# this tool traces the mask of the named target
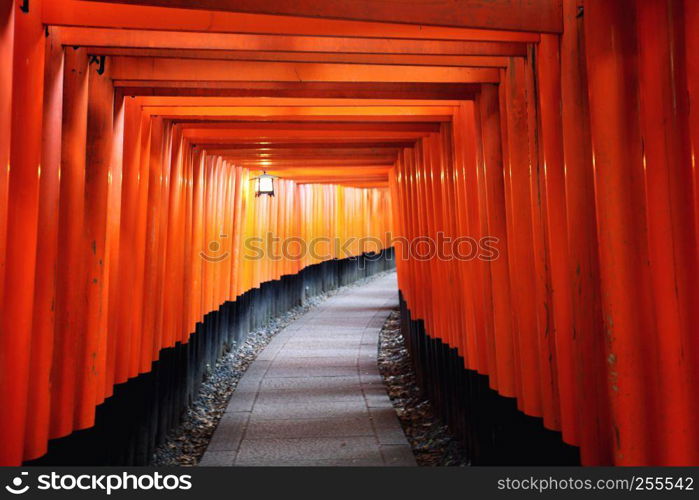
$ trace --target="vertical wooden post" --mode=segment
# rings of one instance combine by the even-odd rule
[[[489,263],[490,278],[492,282],[493,326],[495,341],[492,364],[488,363],[491,374],[497,381],[497,388],[504,395],[513,396],[515,392],[513,371],[514,355],[512,332],[510,293],[510,279],[508,265],[508,248],[505,193],[499,94],[496,85],[484,84],[480,93],[481,115],[483,126],[486,200],[488,223],[488,236],[497,238],[498,257]]]
[[[7,231],[7,219],[8,187],[10,167],[10,157],[12,125],[12,90],[13,74],[14,16],[17,9],[14,2],[3,2],[0,6],[0,65],[3,69],[0,79],[0,283],[4,283]],[[0,285],[0,304],[3,304],[4,287]]]
[[[530,415],[541,416],[541,397],[536,296],[532,289],[536,284],[534,253],[531,191],[532,179],[532,166],[529,145],[529,130],[525,70],[525,62],[520,58],[511,58],[507,72],[506,89],[508,142],[509,148],[508,156],[510,164],[506,166],[509,198],[506,203],[511,229],[512,238],[510,249],[513,255],[510,261],[510,275],[512,282],[513,326],[515,334],[515,365],[518,371],[518,407]]]
[[[699,407],[699,401],[696,396],[696,357],[691,355],[698,317],[699,299],[697,282],[697,236],[694,226],[693,166],[690,155],[687,117],[689,104],[686,99],[684,58],[681,51],[682,41],[675,39],[675,32],[682,29],[683,11],[672,7],[678,3],[654,1],[638,3],[639,74],[640,82],[640,117],[644,166],[651,282],[656,315],[656,346],[660,370],[658,374],[658,438],[662,445],[653,463],[668,465],[683,465],[699,462],[699,431],[694,423]]]
[[[568,236],[569,273],[572,298],[572,329],[575,354],[573,380],[561,376],[559,383],[561,398],[562,430],[565,440],[581,447],[581,463],[588,465],[600,465],[612,463],[612,447],[606,384],[606,369],[604,336],[600,297],[599,267],[594,185],[587,88],[583,18],[579,16],[578,0],[567,0],[564,4],[564,17],[565,29],[561,41],[561,87],[567,223],[569,227]]]
[[[4,411],[0,413],[0,428],[3,435],[3,445],[0,449],[0,464],[14,465],[22,461],[27,411],[27,403],[33,318],[34,285],[36,277],[36,259],[41,167],[41,151],[45,44],[43,27],[41,23],[41,0],[34,1],[29,12],[19,11],[20,2],[4,2],[14,4],[14,34],[12,68],[11,128],[14,132],[10,138],[7,214],[7,232],[3,289],[0,316],[0,394],[3,394]]]
[[[589,0],[585,5],[585,33],[592,147],[595,179],[604,326],[607,349],[607,389],[610,402],[615,463],[620,465],[653,463],[657,452],[657,424],[655,412],[657,401],[657,361],[653,348],[656,341],[654,331],[655,320],[651,289],[649,285],[647,215],[644,187],[643,146],[639,130],[638,63],[636,29],[636,2],[625,0],[610,2],[603,0]]]
[[[73,430],[77,370],[80,360],[81,347],[85,329],[85,321],[84,242],[85,237],[84,223],[85,160],[87,125],[88,60],[86,50],[70,48],[65,51],[61,160],[60,206],[59,217],[59,238],[57,284],[55,345],[52,367],[52,406],[51,437],[65,436]]]
[[[49,423],[51,415],[51,384],[50,379],[54,340],[57,268],[60,179],[61,145],[61,128],[63,105],[63,48],[58,37],[53,34],[46,38],[46,60],[44,90],[44,107],[42,144],[42,167],[40,183],[39,230],[36,265],[37,273],[33,314],[34,318],[30,373],[30,387],[27,419],[25,459],[36,458],[46,453],[49,434]]]
[[[94,425],[95,405],[102,400],[105,374],[108,338],[109,288],[110,243],[107,238],[110,233],[107,226],[110,188],[115,173],[112,163],[114,100],[114,92],[108,70],[109,61],[104,61],[103,74],[99,74],[99,64],[88,63],[88,84],[87,135],[85,169],[84,221],[86,238],[83,256],[86,269],[86,320],[85,332],[82,338],[82,358],[79,362],[78,393],[75,428],[86,428]]]

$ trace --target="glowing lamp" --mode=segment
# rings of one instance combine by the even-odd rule
[[[273,180],[275,177],[267,174],[264,171],[263,174],[259,176],[254,178],[255,182],[255,196],[258,197],[261,195],[265,195],[274,196],[274,185]]]

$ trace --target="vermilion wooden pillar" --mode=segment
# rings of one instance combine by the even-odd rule
[[[509,148],[508,155],[509,163],[506,167],[509,198],[506,202],[510,224],[510,250],[513,256],[510,260],[510,275],[512,284],[513,328],[515,339],[515,368],[518,374],[517,383],[518,407],[530,415],[541,416],[541,391],[539,371],[539,346],[535,287],[534,250],[532,228],[531,178],[532,170],[529,147],[529,131],[525,71],[525,62],[521,59],[512,58],[507,71],[506,90],[506,108],[504,112],[507,118],[508,144]]]
[[[63,71],[64,53],[60,40],[55,36],[46,37],[46,59],[44,89],[44,106],[42,144],[42,161],[40,185],[39,236],[37,247],[37,275],[34,299],[34,317],[30,379],[31,390],[29,394],[27,421],[25,459],[37,458],[46,452],[51,414],[51,383],[50,379],[54,342],[56,289],[58,238],[61,148],[61,132],[63,105]]]
[[[159,293],[160,263],[159,255],[162,242],[160,238],[160,226],[161,220],[164,215],[161,211],[164,178],[163,151],[163,143],[165,139],[163,132],[163,118],[155,117],[151,120],[150,143],[146,159],[148,167],[148,190],[147,205],[145,211],[147,223],[146,227],[145,248],[138,250],[144,254],[143,299],[147,301],[148,307],[142,307],[143,313],[140,329],[142,333],[138,368],[138,372],[148,372],[156,343],[158,327],[158,313],[161,297]]]
[[[442,207],[444,219],[447,225],[446,232],[452,242],[458,242],[457,238],[468,233],[467,228],[462,225],[466,214],[459,211],[459,199],[463,194],[458,183],[461,179],[460,166],[455,153],[455,131],[456,127],[454,123],[442,124],[442,132],[441,137],[443,165],[446,172],[442,175],[444,179],[442,186],[446,202]],[[454,341],[458,354],[465,359],[467,355],[466,346],[466,338],[469,320],[466,313],[468,306],[463,282],[462,263],[456,260],[456,253],[459,249],[453,244],[448,246],[447,257],[451,259],[453,263],[447,266],[449,273],[449,280],[448,284],[454,291],[449,298],[448,313],[452,320]]]
[[[483,106],[480,100],[480,96],[476,96],[474,109],[475,131],[477,145],[476,150],[476,160],[475,183],[474,188],[477,189],[478,211],[478,221],[479,235],[484,236],[489,235],[487,196],[486,171],[486,148],[485,141],[490,140],[486,137],[484,123],[486,119],[483,115]],[[479,260],[481,284],[481,289],[474,291],[482,296],[482,323],[476,334],[477,361],[474,368],[481,374],[488,374],[488,338],[492,338],[493,319],[492,286],[492,279],[489,262]]]
[[[597,214],[602,297],[607,367],[606,385],[610,403],[615,463],[621,465],[656,463],[660,452],[657,415],[658,391],[658,366],[654,347],[656,343],[654,306],[650,283],[647,223],[648,208],[645,197],[643,146],[639,129],[638,63],[636,27],[636,2],[627,0],[612,2],[604,0],[589,0],[585,5],[585,33],[587,68],[590,103],[590,117]]]
[[[85,165],[85,226],[86,238],[83,256],[86,273],[85,281],[87,302],[85,335],[82,340],[83,349],[80,367],[85,375],[79,380],[78,405],[75,425],[79,428],[94,426],[94,407],[102,401],[108,348],[109,288],[109,273],[111,262],[111,230],[108,226],[108,208],[114,209],[113,198],[115,194],[112,185],[120,180],[121,173],[113,163],[113,144],[114,92],[109,71],[110,61],[106,60],[100,72],[100,63],[89,63],[88,68],[88,104],[86,156]]]
[[[140,119],[140,135],[135,146],[138,157],[139,178],[138,189],[138,203],[136,208],[135,241],[134,275],[133,290],[131,294],[131,309],[133,316],[130,349],[127,360],[126,372],[129,377],[134,376],[141,372],[141,366],[147,366],[147,356],[143,352],[145,348],[144,338],[146,334],[143,329],[144,307],[144,298],[146,294],[145,278],[147,233],[148,227],[149,205],[151,174],[151,166],[149,161],[152,138],[151,130],[153,125],[149,117],[143,115],[139,107],[137,112]]]
[[[480,102],[481,97],[477,96],[474,108],[476,120],[477,154],[477,165],[476,169],[478,196],[478,211],[481,237],[487,237],[492,234],[490,226],[488,200],[487,169],[494,164],[492,152],[497,151],[497,145],[487,135],[492,128],[484,123],[494,120],[492,114],[483,115],[484,106]],[[494,389],[498,388],[497,354],[495,345],[496,339],[495,329],[496,325],[495,316],[494,289],[496,285],[493,281],[494,277],[491,271],[491,263],[481,259],[477,259],[473,262],[480,268],[481,276],[484,323],[480,331],[484,356],[481,360],[482,364],[481,373],[489,375],[489,384]]]
[[[583,18],[579,16],[579,0],[567,0],[564,4],[564,17],[565,29],[561,39],[561,82],[562,122],[566,191],[566,203],[569,267],[572,307],[572,326],[574,333],[574,379],[560,378],[562,429],[564,438],[581,447],[581,462],[594,466],[612,463],[612,442],[606,386],[606,369],[604,337],[600,297],[599,267],[594,185],[587,90],[583,25]]]
[[[109,308],[107,316],[107,331],[108,339],[104,383],[101,393],[104,398],[111,396],[116,379],[117,364],[119,345],[119,326],[122,315],[118,306],[123,288],[128,282],[121,280],[121,270],[130,265],[128,261],[124,262],[120,260],[121,250],[121,230],[124,172],[124,142],[126,103],[124,97],[121,93],[116,92],[114,96],[113,133],[111,157],[110,177],[107,210],[107,223],[106,246],[108,251],[107,258],[110,264],[108,268],[108,300]]]
[[[245,184],[247,177],[243,175],[243,169],[235,166],[235,184],[236,190],[235,194],[233,234],[230,236],[232,241],[231,257],[232,263],[232,276],[231,297],[234,298],[240,294],[239,284],[241,245],[242,245],[241,234],[241,229],[244,218],[243,214],[244,200],[244,195],[247,191]],[[295,212],[291,206],[291,210],[288,215]]]
[[[547,207],[545,203],[544,170],[542,155],[542,140],[541,117],[539,111],[539,104],[542,100],[539,83],[536,72],[536,47],[532,44],[527,47],[527,56],[524,67],[524,87],[527,98],[527,129],[529,141],[529,176],[532,256],[531,264],[534,272],[533,290],[537,326],[536,326],[539,387],[540,403],[540,411],[546,427],[555,429],[557,417],[554,396],[557,390],[552,368],[555,364],[555,350],[552,344],[551,328],[553,324],[553,316],[551,294],[550,250],[547,236]]]
[[[481,221],[479,194],[479,183],[478,183],[482,151],[479,131],[480,127],[476,119],[476,104],[472,101],[463,102],[463,138],[465,151],[464,156],[464,178],[466,197],[468,205],[466,213],[468,218],[469,236],[478,240],[488,235],[481,232]],[[469,360],[468,368],[477,370],[478,362],[478,332],[483,330],[485,321],[484,314],[483,274],[487,269],[487,264],[481,258],[467,262],[467,267],[470,271],[471,278],[471,285],[468,294],[472,303],[473,313],[473,328],[468,338]]]
[[[510,294],[510,279],[508,265],[508,248],[503,160],[498,87],[485,84],[482,88],[479,99],[483,131],[484,155],[485,195],[487,202],[488,236],[498,239],[496,245],[498,257],[490,262],[488,266],[492,283],[492,295],[494,346],[493,359],[489,361],[489,371],[496,384],[491,382],[503,395],[511,396],[515,395],[513,366],[514,356]]]
[[[696,327],[699,314],[699,300],[697,279],[697,236],[694,226],[694,193],[692,187],[695,166],[691,162],[688,128],[688,102],[684,83],[686,79],[682,46],[683,13],[678,2],[651,1],[638,3],[638,21],[641,129],[643,145],[651,283],[656,311],[656,344],[660,370],[657,381],[660,387],[658,406],[659,437],[663,445],[654,459],[658,464],[677,465],[699,462],[699,433],[695,421],[699,406],[695,389],[697,382],[696,356],[691,355],[696,344]]]
[[[474,238],[469,218],[469,205],[471,198],[467,190],[467,163],[475,164],[475,147],[473,146],[474,136],[467,136],[467,119],[473,120],[473,110],[466,111],[464,106],[460,106],[455,113],[453,125],[453,160],[454,206],[453,210],[456,224],[455,237]],[[457,261],[461,286],[458,287],[459,301],[457,308],[462,316],[461,333],[462,355],[464,359],[464,368],[469,368],[470,360],[475,354],[474,346],[472,340],[476,330],[476,324],[474,308],[474,294],[470,292],[470,287],[464,286],[465,283],[474,283],[475,277],[473,261]],[[454,249],[460,253],[474,250],[468,246],[458,246]],[[394,204],[398,199],[393,195]]]
[[[690,0],[682,1],[684,29],[682,31],[685,40],[679,39],[678,43],[685,43],[684,57],[686,68],[687,89],[689,99],[691,104],[699,102],[699,60],[695,57],[699,48],[699,4]],[[697,106],[690,106],[688,121],[690,138],[690,152],[692,165],[699,165],[699,110]],[[695,196],[695,231],[699,231],[699,172],[695,171],[693,185]],[[694,351],[699,351],[696,347]]]
[[[157,263],[154,267],[156,273],[155,286],[153,298],[149,305],[154,310],[153,325],[153,340],[150,352],[150,359],[156,359],[161,349],[168,346],[164,344],[163,323],[164,315],[169,313],[165,309],[165,294],[173,291],[164,289],[166,268],[168,263],[167,244],[167,236],[170,230],[170,189],[171,177],[173,172],[172,157],[173,125],[169,120],[164,120],[161,135],[162,145],[159,151],[161,175],[160,194],[159,205],[154,209],[159,216],[157,232],[157,252],[154,257]],[[159,148],[154,148],[151,144],[151,162],[155,161],[153,152]],[[156,135],[152,139],[157,140]]]
[[[129,374],[128,366],[131,350],[131,344],[134,334],[137,309],[135,309],[135,298],[142,289],[142,283],[137,280],[135,263],[138,262],[138,219],[140,192],[147,183],[147,177],[141,175],[140,153],[141,135],[141,123],[140,106],[134,98],[125,97],[124,104],[123,147],[122,160],[123,164],[120,220],[119,253],[117,271],[115,279],[109,279],[112,284],[118,283],[113,305],[116,311],[131,310],[132,314],[124,315],[119,314],[115,321],[114,330],[110,332],[116,339],[114,347],[114,383],[124,382]]]
[[[54,353],[52,366],[51,437],[65,436],[73,430],[76,401],[75,389],[78,382],[78,366],[82,366],[81,359],[81,345],[85,330],[86,283],[84,277],[85,238],[84,225],[85,185],[85,163],[87,128],[88,59],[86,50],[69,47],[65,52],[63,96],[63,108],[61,154],[61,166],[58,263],[56,294],[56,323]]]
[[[545,344],[542,368],[544,376],[542,393],[550,394],[544,400],[547,405],[544,409],[544,421],[546,426],[555,430],[561,429],[561,396],[571,398],[574,372],[573,337],[571,321],[571,294],[568,259],[565,176],[563,154],[560,49],[558,36],[543,34],[537,49],[537,74],[539,94],[540,149],[541,161],[539,176],[546,216],[544,231],[547,245],[549,292],[547,308],[553,321],[540,326],[540,343]],[[571,420],[575,418],[572,412],[572,404],[568,400],[567,408],[569,412],[566,416]],[[561,382],[565,387],[564,391],[560,386]]]
[[[172,139],[171,170],[169,187],[168,222],[168,229],[165,236],[164,249],[167,256],[165,263],[163,282],[164,290],[170,291],[163,296],[162,345],[167,346],[173,345],[180,331],[180,319],[183,281],[181,275],[185,265],[183,261],[181,252],[184,246],[184,221],[182,211],[186,179],[183,174],[185,164],[182,159],[181,128],[175,125],[172,130]]]
[[[7,206],[11,135],[12,131],[11,118],[12,98],[13,58],[14,34],[14,18],[16,7],[14,2],[3,2],[0,8],[0,65],[4,69],[0,77],[0,283],[4,283],[6,242],[7,234]],[[4,289],[0,285],[0,305],[2,301]]]
[[[687,124],[689,136],[689,155],[693,171],[693,177],[692,182],[694,198],[694,216],[695,222],[694,229],[695,235],[699,233],[699,173],[696,168],[699,163],[699,105],[699,60],[696,56],[699,50],[699,3],[685,0],[682,3],[682,16],[676,14],[672,17],[677,25],[674,39],[676,46],[680,47],[684,46],[682,57],[685,63],[687,92],[686,96],[689,100],[690,105],[688,111]],[[694,367],[694,378],[699,377],[699,342],[694,336],[690,346],[690,354],[693,358],[691,362]],[[692,310],[696,311],[698,307],[694,306]],[[681,22],[684,29],[679,28]]]
[[[43,27],[41,23],[41,0],[33,2],[29,12],[19,11],[20,2],[3,2],[13,4],[14,20],[11,126],[14,132],[10,139],[7,214],[7,232],[4,276],[0,322],[0,392],[4,398],[3,410],[0,414],[0,429],[3,445],[0,449],[0,464],[16,464],[22,461],[29,387],[30,353],[32,336],[34,291],[41,167],[41,150],[45,43]]]

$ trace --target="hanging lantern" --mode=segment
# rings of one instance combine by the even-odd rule
[[[265,171],[262,175],[252,178],[255,182],[255,196],[258,197],[261,195],[265,195],[274,196],[274,181],[275,177],[267,174]]]

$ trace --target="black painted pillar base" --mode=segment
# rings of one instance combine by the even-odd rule
[[[378,254],[369,254],[354,258],[327,261],[306,267],[299,274],[284,276],[279,280],[267,282],[222,305],[218,310],[208,313],[185,344],[178,343],[173,347],[161,350],[158,360],[153,363],[151,371],[115,386],[113,395],[96,408],[96,426],[49,442],[48,454],[23,465],[147,465],[155,449],[164,441],[168,431],[178,425],[185,410],[196,398],[207,371],[232,345],[244,342],[248,333],[261,327],[273,318],[295,307],[302,305],[306,299],[394,267],[393,252],[391,247]]]
[[[427,334],[422,320],[413,320],[401,293],[401,329],[416,372],[418,383],[442,420],[464,444],[473,465],[580,465],[579,448],[563,443],[560,433],[545,429],[541,419],[528,416],[518,410],[514,398],[503,397],[489,387],[487,377],[464,367],[463,359],[456,350]]]

